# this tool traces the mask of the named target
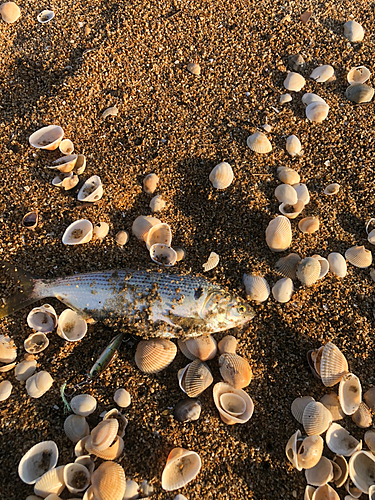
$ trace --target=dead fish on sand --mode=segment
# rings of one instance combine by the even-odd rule
[[[111,270],[79,274],[63,278],[49,279],[38,279],[10,264],[2,262],[2,266],[18,281],[22,288],[21,292],[9,298],[0,309],[0,318],[5,317],[43,298],[54,297],[77,312],[85,319],[92,318],[116,327],[129,326],[136,329],[135,333],[144,337],[193,337],[217,332],[240,326],[251,320],[255,314],[253,310],[246,302],[203,278],[194,276],[172,274],[165,272],[118,270]]]

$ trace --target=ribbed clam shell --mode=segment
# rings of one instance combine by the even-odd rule
[[[321,403],[330,411],[332,416],[332,420],[335,421],[343,419],[345,415],[341,408],[339,400],[337,394],[333,392],[326,394],[320,399]]]
[[[116,390],[116,391],[113,398],[115,402],[119,407],[123,408],[127,408],[131,403],[131,396],[129,392],[125,389],[124,388],[120,388]]]
[[[330,269],[336,276],[341,278],[346,276],[347,272],[347,267],[345,259],[340,253],[336,252],[333,252],[328,255],[327,259],[329,263]]]
[[[197,358],[190,352],[186,345],[186,340],[184,340],[178,339],[177,342],[179,348],[186,358],[187,358],[192,361]]]
[[[143,181],[143,189],[145,193],[149,194],[153,194],[157,187],[157,185],[159,181],[159,177],[154,173],[147,174]]]
[[[317,102],[325,104],[327,104],[325,100],[316,94],[314,93],[305,93],[302,97],[302,101],[305,106],[307,106],[312,103]]]
[[[200,394],[212,384],[213,380],[211,372],[206,364],[197,359],[196,359],[178,372],[178,376],[180,388],[190,397],[194,398]]]
[[[64,131],[60,126],[54,125],[50,125],[45,127],[40,128],[29,137],[29,141],[30,145],[36,148],[44,149],[49,150],[54,150],[58,148],[61,141],[64,135]]]
[[[252,300],[259,302],[263,302],[269,298],[270,292],[270,288],[265,278],[261,276],[244,274],[243,277],[243,282],[245,286],[247,296]]]
[[[300,183],[300,175],[294,170],[288,167],[278,167],[277,172],[278,179],[283,183],[291,185]]]
[[[342,487],[346,480],[347,480],[348,474],[348,464],[344,456],[340,455],[335,455],[335,456],[332,461],[339,467],[340,471],[340,475],[336,476],[336,474],[334,480],[336,487]]]
[[[231,385],[236,389],[240,389],[248,386],[252,378],[252,372],[249,364],[247,360],[237,354],[225,353],[219,357],[219,365],[220,373],[225,382],[229,383]]]
[[[113,408],[107,412],[103,418],[103,420],[112,419],[116,419],[118,423],[118,429],[117,434],[118,436],[123,438],[124,437],[126,428],[128,424],[128,420],[127,419],[120,411],[115,408]]]
[[[91,222],[85,219],[81,219],[74,222],[67,227],[62,237],[62,241],[64,245],[72,245],[83,244],[88,242],[92,239],[93,231],[93,226]]]
[[[316,435],[312,435],[305,438],[300,446],[298,450],[297,458],[297,462],[299,466],[303,469],[310,469],[316,465],[320,460],[322,456],[324,446],[324,442],[321,436]]]
[[[196,399],[187,398],[179,401],[175,406],[173,413],[176,420],[183,422],[188,422],[198,420],[200,416],[202,407],[201,403]]]
[[[0,382],[0,401],[4,401],[9,398],[10,395],[12,391],[13,386],[12,386],[11,382],[7,380],[2,380],[4,381]]]
[[[291,279],[296,279],[296,272],[297,266],[301,259],[299,255],[295,253],[292,253],[278,260],[275,265],[276,271],[283,275],[283,276],[287,277]]]
[[[207,272],[215,268],[218,264],[220,260],[220,258],[218,254],[214,252],[211,252],[207,260],[202,266],[204,268],[203,272]]]
[[[170,453],[167,459],[167,462],[162,474],[161,484],[163,489],[167,491],[172,491],[183,487],[194,479],[201,469],[201,460],[199,456],[196,452],[191,451],[181,448],[174,448]]]
[[[287,303],[291,298],[294,290],[293,281],[289,278],[285,277],[278,280],[272,288],[272,294],[275,300],[281,303]]]
[[[348,365],[347,361],[345,357],[342,353],[337,346],[330,342],[328,342],[323,348],[320,365],[320,375],[322,379],[323,384],[327,387],[331,387],[339,383],[342,378],[348,371]]]
[[[367,405],[363,402],[361,402],[358,409],[357,409],[355,413],[352,414],[352,419],[355,424],[359,427],[362,428],[367,428],[371,426],[372,424],[372,417],[371,412]]]
[[[64,466],[63,475],[63,479],[66,486],[69,491],[74,494],[82,492],[87,489],[90,484],[90,474],[88,470],[84,465],[77,463],[70,463]]]
[[[304,233],[311,234],[317,231],[318,231],[320,223],[319,222],[319,218],[317,217],[306,217],[302,219],[301,219],[298,224],[299,229]]]
[[[53,331],[57,324],[57,315],[53,307],[48,304],[42,305],[44,306],[33,308],[27,316],[27,322],[30,327],[39,332],[48,333]]]
[[[287,217],[283,216],[278,216],[270,221],[266,230],[266,242],[268,246],[272,251],[277,252],[281,252],[286,250],[290,246],[292,239],[291,224]]]
[[[300,141],[298,137],[294,135],[291,135],[287,137],[286,142],[286,149],[288,153],[292,156],[300,155],[300,154],[302,150],[302,146]]]
[[[298,199],[297,193],[296,191],[291,185],[287,184],[282,184],[278,186],[277,186],[275,190],[275,196],[278,200],[280,202],[285,204],[294,205],[297,203]]]
[[[324,190],[324,194],[329,195],[334,195],[338,193],[340,189],[340,185],[337,183],[333,183],[328,185],[327,185],[325,189]]]
[[[126,485],[126,481],[124,469],[119,464],[112,462],[104,462],[94,471],[91,477],[91,481],[95,498],[101,500],[122,500],[125,493]]]
[[[298,463],[297,459],[298,457],[298,441],[300,437],[301,439],[301,431],[297,430],[289,439],[286,445],[285,449],[285,453],[288,459],[294,467],[298,469],[298,470],[302,470],[302,469]]]
[[[158,212],[162,210],[166,207],[166,202],[162,197],[161,195],[155,195],[151,200],[149,205],[151,209],[152,212]]]
[[[152,226],[147,233],[146,242],[147,249],[151,250],[149,249],[155,244],[162,244],[170,247],[172,240],[172,234],[171,229],[169,225],[165,223],[160,223]]]
[[[247,138],[247,144],[249,148],[253,151],[257,153],[263,154],[268,153],[272,150],[272,146],[269,140],[265,134],[261,132],[258,131],[251,135]]]
[[[177,254],[174,249],[167,245],[160,243],[156,243],[151,246],[149,250],[150,256],[152,261],[158,263],[156,264],[162,265],[166,267],[170,267],[174,265],[177,261]]]
[[[113,418],[109,419],[106,419],[99,423],[91,432],[90,436],[91,440],[90,444],[93,448],[99,451],[103,451],[111,445],[115,438],[117,434],[119,425],[117,420]],[[89,444],[87,442],[86,446],[90,445]]]
[[[314,254],[312,257],[318,260],[320,264],[320,271],[319,278],[317,279],[321,279],[328,273],[329,269],[329,264],[328,260],[321,256],[317,254]]]
[[[34,484],[48,471],[56,466],[59,454],[57,446],[54,441],[43,441],[36,444],[25,453],[21,459],[18,466],[18,474],[22,481],[27,484]]]
[[[318,487],[314,492],[313,497],[312,495],[312,500],[340,500],[340,497],[338,493],[328,484],[324,484],[324,485]]]
[[[347,79],[349,84],[360,83],[364,83],[370,78],[371,74],[370,70],[364,66],[359,66],[351,69],[349,71],[347,75]]]
[[[305,470],[305,475],[307,483],[314,486],[322,486],[329,482],[333,477],[333,467],[331,461],[325,457],[321,457],[318,463],[313,467],[309,469]]]
[[[361,268],[365,268],[369,267],[372,263],[372,254],[370,250],[366,250],[364,246],[355,246],[348,249],[345,253],[345,257],[350,263],[356,267]]]
[[[149,216],[138,216],[134,221],[132,225],[132,231],[136,238],[143,241],[146,241],[147,235],[149,230],[155,225],[162,223],[159,219]]]
[[[360,42],[363,40],[364,36],[364,32],[363,28],[357,21],[351,20],[344,24],[344,36],[351,42]]]
[[[306,116],[310,121],[314,122],[318,122],[318,123],[323,121],[327,118],[329,111],[329,107],[327,104],[319,102],[313,102],[307,106],[305,110]]]
[[[243,424],[248,421],[251,417],[253,413],[254,407],[253,402],[246,392],[241,389],[234,389],[231,385],[224,382],[220,382],[214,385],[213,392],[213,396],[215,405],[219,412],[221,420],[228,425],[233,425],[237,423]],[[245,409],[244,413],[235,415],[231,412],[229,413],[226,408],[223,407],[221,402],[226,400],[222,399],[223,394],[234,394],[240,397],[245,403]]]
[[[67,417],[64,422],[64,429],[65,433],[70,440],[74,443],[76,443],[86,436],[89,435],[90,431],[88,424],[84,416],[76,415],[74,414]]]
[[[334,453],[338,455],[342,455],[346,457],[350,456],[356,451],[362,447],[362,442],[357,441],[354,437],[349,434],[349,432],[340,425],[334,422],[333,422],[328,429],[325,437],[326,443],[329,449]]]
[[[25,360],[15,366],[15,375],[17,380],[19,381],[23,381],[27,380],[30,376],[32,376],[36,369],[37,365],[37,361],[35,360],[31,360],[27,361]]]
[[[48,471],[35,483],[34,490],[35,494],[44,498],[51,494],[60,495],[65,488],[64,475],[64,466],[58,466],[60,467],[53,468]]]
[[[293,72],[289,72],[286,78],[283,83],[284,86],[287,90],[292,91],[298,92],[302,89],[305,84],[305,78],[301,75],[298,73]]]
[[[339,399],[341,407],[343,411],[346,415],[351,415],[358,410],[359,407],[362,400],[362,391],[361,384],[359,378],[355,375],[351,373],[347,373],[347,374],[343,376],[340,382],[339,389]]]
[[[0,335],[0,362],[3,363],[9,363],[14,362],[17,356],[17,348],[13,340],[9,337],[4,335]]]
[[[40,371],[30,377],[26,381],[26,389],[29,396],[33,398],[38,398],[45,394],[50,388],[52,386],[53,380],[51,376],[48,372],[44,371]]]
[[[369,408],[373,411],[375,411],[375,387],[373,387],[371,388],[365,392],[363,397],[365,401]]]
[[[364,439],[367,446],[373,454],[375,451],[375,431],[373,430],[369,430],[365,432]]]
[[[41,352],[47,348],[49,344],[49,340],[46,335],[42,332],[39,332],[32,334],[24,340],[24,347],[25,351],[31,354],[36,354]]]
[[[226,353],[230,353],[234,354],[237,348],[238,342],[236,338],[234,336],[230,335],[226,335],[226,336],[222,338],[218,344],[218,347],[220,354]]]
[[[157,338],[155,339],[140,341],[137,347],[135,357],[135,362],[138,368],[143,372],[149,374],[157,373],[165,369],[175,358],[177,351],[176,345],[168,339]]]
[[[332,416],[330,412],[323,404],[319,402],[314,401],[307,404],[303,413],[302,419],[302,423],[304,427],[305,431],[308,436],[315,435],[319,435],[326,431],[332,421]]]
[[[310,78],[316,81],[316,82],[323,83],[330,79],[334,76],[334,68],[330,65],[321,65],[314,69],[310,75]]]
[[[346,90],[345,93],[346,98],[351,101],[358,104],[370,102],[374,95],[374,89],[368,85],[360,83],[350,85]]]
[[[310,195],[307,187],[306,184],[302,183],[297,183],[299,184],[294,184],[293,187],[296,191],[297,192],[298,200],[304,203],[304,205],[308,204],[310,200]]]
[[[359,450],[354,453],[351,457],[349,461],[349,475],[355,486],[364,493],[368,495],[369,487],[375,483],[375,457],[370,451]]]
[[[320,264],[318,260],[312,257],[308,257],[301,260],[297,267],[296,271],[296,275],[303,285],[309,286],[313,285],[319,278],[321,269]]]
[[[232,168],[229,163],[222,162],[215,166],[209,175],[209,179],[215,189],[226,189],[233,181],[234,176]]]
[[[97,404],[96,399],[92,396],[88,394],[80,394],[82,395],[77,395],[73,397],[70,403],[71,408],[74,413],[85,417],[89,415],[95,411]]]
[[[311,396],[303,396],[295,399],[292,403],[291,408],[291,412],[293,416],[298,422],[302,424],[302,420],[303,414],[305,408],[310,402],[315,401],[313,397]]]
[[[210,335],[204,335],[197,337],[188,339],[184,342],[186,347],[193,357],[193,359],[197,358],[203,361],[212,359],[216,356],[217,350],[217,343],[215,339]]]
[[[112,444],[103,450],[99,450],[92,445],[91,435],[86,444],[87,451],[91,454],[93,454],[102,459],[107,460],[114,460],[118,459],[121,455],[123,451],[124,447],[124,442],[121,436],[116,435]]]
[[[95,175],[87,179],[83,185],[78,193],[77,197],[78,201],[84,202],[88,202],[92,203],[98,201],[102,198],[103,194],[103,187],[102,182],[99,176]]]

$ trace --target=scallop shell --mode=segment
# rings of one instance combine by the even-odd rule
[[[312,257],[308,257],[301,260],[297,267],[296,271],[296,275],[303,285],[309,286],[313,285],[319,278],[321,270],[320,264],[318,260]]]
[[[350,20],[344,24],[344,36],[351,42],[360,42],[363,40],[364,36],[364,31],[362,26],[357,22],[353,20]]]
[[[365,392],[363,397],[365,401],[369,408],[373,411],[375,411],[375,387],[373,387],[371,388]]]
[[[339,389],[339,399],[341,407],[343,411],[346,415],[351,415],[358,410],[359,407],[362,400],[362,391],[361,384],[357,376],[351,373],[347,373],[347,374],[343,376],[340,382]]]
[[[89,453],[93,454],[102,459],[107,460],[116,460],[122,455],[124,447],[124,442],[121,436],[116,435],[112,444],[103,450],[99,450],[91,445],[91,436],[86,443],[86,447]]]
[[[322,379],[323,384],[327,387],[331,387],[338,383],[347,372],[348,374],[348,364],[346,358],[338,348],[337,346],[330,342],[328,342],[323,348],[321,357],[320,366],[320,375]]]
[[[373,454],[375,450],[375,431],[373,430],[369,430],[365,432],[364,438],[365,442],[368,447]]]
[[[213,359],[216,355],[217,351],[217,343],[215,339],[210,335],[204,335],[197,337],[188,339],[183,341],[184,345],[189,352],[193,356],[193,360],[197,358],[203,361],[209,360]]]
[[[329,111],[329,107],[327,104],[319,102],[313,102],[307,106],[305,110],[306,116],[310,121],[319,123],[323,121],[327,118]]]
[[[199,76],[201,72],[201,69],[199,64],[195,63],[188,63],[187,66],[187,71],[192,74],[196,76]]]
[[[304,412],[303,411],[302,421],[305,431],[308,436],[315,435],[319,435],[326,431],[332,421],[332,416],[329,410],[320,402],[312,401],[306,405]]]
[[[27,352],[32,354],[36,354],[41,352],[47,348],[49,344],[49,340],[45,334],[41,332],[36,332],[38,333],[31,334],[24,342],[24,348]]]
[[[72,154],[74,150],[74,146],[72,141],[69,139],[66,139],[62,140],[59,146],[59,148],[60,152],[64,155],[70,155]]]
[[[52,386],[53,380],[51,376],[48,372],[44,371],[40,371],[28,378],[26,382],[26,389],[29,396],[33,398],[39,398],[47,392],[50,388]]]
[[[91,480],[94,497],[103,500],[122,500],[125,493],[126,485],[126,481],[124,469],[119,464],[112,462],[104,462],[92,473]]]
[[[229,353],[225,353],[220,355],[219,360],[219,365],[220,373],[225,382],[229,383],[229,384],[236,389],[241,389],[249,385],[252,378],[252,372],[249,364],[247,360],[240,356],[236,354]]]
[[[301,437],[301,431],[297,430],[289,439],[286,445],[285,449],[285,453],[288,459],[294,467],[298,470],[302,470],[302,469],[298,463],[297,459],[298,453],[298,442]]]
[[[292,253],[278,260],[275,265],[276,271],[283,275],[283,276],[287,277],[291,279],[296,279],[296,272],[297,266],[301,259],[299,255],[295,253]]]
[[[331,461],[327,458],[322,456],[318,463],[313,467],[309,469],[305,470],[305,475],[307,483],[314,486],[322,486],[326,484],[333,479],[333,467]]]
[[[198,420],[200,416],[202,406],[200,402],[196,399],[187,398],[179,401],[175,406],[173,413],[175,419],[181,422],[188,422]]]
[[[34,488],[34,493],[44,498],[48,497],[48,496],[53,494],[57,496],[61,494],[65,487],[64,476],[64,466],[58,466],[60,467],[53,468],[48,471],[35,483]]]
[[[68,226],[63,235],[62,239],[63,245],[74,245],[81,244],[89,242],[92,238],[93,234],[93,227],[91,222],[85,219],[80,219]]]
[[[332,420],[335,421],[343,419],[345,415],[341,408],[339,400],[337,394],[333,392],[326,394],[319,401],[330,411],[332,416]]]
[[[347,75],[347,80],[349,84],[362,83],[364,83],[370,78],[371,74],[370,70],[364,66],[359,66],[351,69],[349,71]]]
[[[135,362],[138,368],[143,372],[149,374],[157,373],[165,369],[175,358],[177,351],[176,345],[171,340],[160,338],[155,338],[155,339],[140,341],[137,347],[135,357]]]
[[[15,375],[17,380],[19,381],[23,381],[27,380],[30,376],[32,376],[36,369],[37,365],[37,364],[36,360],[31,360],[27,361],[25,360],[15,366]]]
[[[294,184],[293,187],[296,191],[297,192],[298,200],[304,203],[304,205],[308,204],[310,200],[310,197],[308,189],[305,183],[298,183],[298,184]]]
[[[209,175],[209,179],[215,189],[226,189],[233,182],[234,176],[233,171],[230,165],[226,162],[222,162],[217,164],[214,168]]]
[[[291,412],[293,416],[298,422],[302,424],[302,419],[305,408],[309,403],[315,401],[313,397],[311,396],[303,396],[295,399],[292,403],[291,408]]]
[[[319,102],[317,103],[327,104],[325,100],[316,94],[314,93],[305,93],[302,97],[302,101],[305,106],[307,106],[310,104],[315,103]]]
[[[374,479],[375,477],[375,457],[370,451],[359,450],[352,454],[349,461],[349,475],[355,486],[361,491],[367,495],[369,491],[369,487],[375,483]]]
[[[300,175],[294,170],[288,167],[279,167],[278,166],[277,171],[278,178],[282,183],[291,185],[300,183]]]
[[[237,348],[238,342],[236,338],[234,336],[230,335],[226,335],[226,336],[222,338],[218,344],[218,347],[220,354],[226,353],[230,353],[234,354]]]
[[[122,230],[116,234],[115,239],[117,245],[122,247],[123,246],[127,243],[129,239],[129,235],[126,231]]]
[[[50,10],[44,10],[40,12],[37,17],[38,22],[44,24],[50,22],[55,16],[54,12]]]
[[[11,338],[4,335],[0,335],[0,362],[3,363],[10,363],[14,361],[16,359],[17,355],[17,348]]]
[[[35,148],[50,150],[54,150],[58,148],[61,141],[64,135],[63,129],[59,126],[54,125],[50,125],[39,129],[35,132],[29,137],[29,144]]]
[[[93,236],[95,236],[99,241],[103,241],[106,236],[108,235],[109,231],[109,227],[108,223],[102,221],[93,227]]]
[[[356,267],[361,268],[365,268],[369,267],[372,263],[372,254],[370,250],[366,250],[364,246],[355,246],[348,249],[345,253],[345,257],[350,263]]]
[[[292,101],[292,96],[288,93],[281,95],[279,100],[280,104],[284,104],[289,102]]]
[[[75,165],[73,170],[75,174],[80,175],[83,173],[86,167],[86,158],[84,155],[80,154],[79,154]]]
[[[92,203],[98,201],[102,198],[103,194],[103,186],[100,177],[96,175],[94,175],[87,179],[78,193],[77,197],[78,201],[84,202],[88,202]]]
[[[283,83],[284,86],[287,90],[292,91],[298,92],[302,89],[306,82],[304,77],[298,73],[292,72],[288,72],[288,74],[286,78]]]
[[[312,73],[310,74],[310,78],[316,81],[317,82],[321,83],[325,82],[333,77],[334,77],[334,68],[330,65],[321,65],[314,69]]]
[[[33,229],[37,226],[39,217],[37,211],[32,211],[30,212],[29,212],[23,217],[22,222],[23,227],[27,228],[28,229]]]
[[[147,236],[145,240],[146,244],[148,250],[150,250],[153,245],[158,243],[166,246],[170,247],[172,239],[172,234],[171,229],[169,225],[165,223],[159,223],[152,226],[148,231]]]
[[[97,403],[95,398],[88,394],[80,394],[82,395],[77,395],[73,397],[70,403],[71,409],[76,415],[80,415],[85,417],[93,413],[96,409]]]
[[[341,455],[335,455],[334,459],[333,457],[333,462],[339,467],[341,472],[339,476],[337,478],[335,475],[334,481],[337,488],[342,487],[348,477],[348,464],[345,458]]]
[[[220,260],[220,256],[214,252],[211,252],[207,260],[203,265],[204,271],[202,272],[207,272],[215,268],[218,264]]]
[[[300,71],[305,69],[306,64],[301,54],[294,54],[288,56],[288,63],[289,67],[295,71]]]
[[[166,267],[170,267],[174,265],[177,261],[177,254],[174,249],[167,245],[160,243],[156,243],[151,246],[149,250],[152,261],[158,264]]]
[[[13,386],[12,386],[11,382],[7,380],[2,380],[4,381],[0,382],[0,401],[4,401],[9,398],[10,395],[12,391]]]
[[[374,89],[366,84],[357,83],[351,85],[346,89],[345,94],[346,98],[351,101],[358,104],[370,102],[374,95]]]
[[[288,153],[292,156],[299,156],[301,155],[302,147],[301,143],[298,137],[294,135],[291,135],[287,137],[286,142],[286,149]]]
[[[340,500],[340,497],[336,491],[328,484],[324,484],[324,485],[318,487],[314,492],[313,497],[312,495],[312,500]]]
[[[194,479],[198,474],[201,468],[201,460],[199,456],[196,452],[191,451],[181,448],[174,448],[168,456],[166,464],[162,474],[161,484],[163,489],[167,491],[172,491],[183,487]]]
[[[152,212],[158,212],[164,209],[166,205],[166,202],[162,199],[161,195],[155,195],[151,200],[149,205],[151,209]]]
[[[241,389],[234,389],[231,385],[224,382],[218,382],[213,389],[213,396],[215,405],[219,412],[221,420],[228,425],[233,425],[237,423],[243,424],[247,422],[252,416],[254,408],[253,402],[246,392]],[[239,413],[239,408],[244,408],[243,412]],[[234,395],[233,399],[227,397],[229,395]]]
[[[308,217],[301,219],[298,224],[299,229],[304,233],[311,234],[319,230],[319,225],[320,225],[318,217]]]
[[[154,173],[150,173],[144,178],[143,183],[143,189],[145,193],[149,194],[153,194],[155,191],[157,187],[157,185],[159,181],[159,177]]]
[[[298,199],[297,193],[296,191],[291,185],[287,184],[282,184],[278,186],[277,186],[275,190],[275,196],[278,200],[280,202],[285,204],[294,205],[297,203]]]
[[[75,494],[82,492],[87,489],[90,484],[90,473],[87,468],[83,465],[78,463],[70,463],[65,465],[63,469],[63,478],[65,485],[70,492]]]
[[[87,329],[87,323],[74,311],[70,309],[65,309],[61,314],[58,319],[58,323],[57,332],[60,337],[67,341],[71,342],[75,342],[80,340],[86,335]]]
[[[78,443],[80,440],[89,435],[90,431],[88,424],[85,417],[78,415],[74,414],[67,417],[64,422],[64,429],[65,433],[70,440],[74,443]]]
[[[257,153],[263,154],[268,153],[272,151],[272,146],[269,140],[265,134],[261,132],[258,131],[248,137],[247,140],[247,144],[249,148],[253,151]]]
[[[206,364],[200,360],[196,359],[187,365],[183,368],[178,371],[178,378],[180,387],[188,396],[193,398],[198,396],[212,384],[213,380],[211,372]]]
[[[59,170],[60,172],[67,173],[73,170],[77,160],[78,156],[73,154],[74,155],[69,155],[61,157],[54,161],[53,160],[52,164],[47,168],[55,170]]]
[[[367,428],[371,426],[372,424],[372,417],[371,412],[367,405],[363,402],[361,402],[356,412],[352,414],[352,419],[355,424],[360,428]]]
[[[347,457],[352,455],[356,451],[362,447],[362,443],[358,441],[352,436],[349,433],[349,432],[340,425],[334,422],[333,422],[327,431],[326,436],[326,443],[329,449],[334,453],[338,455],[342,455]]]
[[[322,456],[324,446],[324,442],[321,436],[316,435],[312,435],[305,438],[300,446],[298,450],[297,458],[297,462],[299,466],[303,469],[310,469],[314,467],[320,460]]]
[[[134,221],[132,227],[132,231],[136,238],[143,241],[146,241],[147,235],[149,230],[154,226],[158,224],[162,224],[160,220],[154,217],[148,216],[138,216]]]
[[[88,440],[86,444],[87,449],[92,448],[98,451],[102,451],[108,448],[113,442],[117,434],[119,425],[117,420],[113,418],[102,420],[91,432],[90,437],[90,445]]]
[[[259,302],[263,302],[267,300],[270,294],[270,288],[265,278],[261,276],[243,274],[243,281],[246,291],[246,293],[250,300],[253,300]]]
[[[272,294],[274,298],[277,302],[284,303],[288,302],[291,299],[294,289],[293,283],[291,279],[287,277],[278,280],[272,288]]]
[[[331,183],[333,184],[329,184],[324,190],[324,194],[329,195],[334,195],[338,193],[340,188],[340,185],[337,183]]]
[[[319,278],[317,279],[321,279],[328,273],[329,269],[329,264],[328,260],[321,256],[317,254],[314,254],[312,257],[318,260],[320,264],[320,271]]]
[[[280,204],[279,209],[280,213],[285,216],[289,219],[293,219],[297,217],[301,212],[304,208],[305,204],[301,201],[296,201],[298,202],[294,205],[285,204],[285,203]]]
[[[330,269],[336,276],[341,278],[346,276],[347,272],[347,267],[346,262],[344,258],[341,254],[336,252],[333,252],[329,254],[327,258],[329,263]]]
[[[22,481],[27,484],[34,484],[48,471],[56,466],[58,459],[58,449],[56,443],[53,441],[43,441],[36,444],[25,453],[21,459],[18,466],[18,474]]]
[[[290,246],[292,239],[291,225],[289,220],[284,216],[278,216],[270,221],[266,230],[266,242],[271,251],[277,252],[281,252],[286,250]]]

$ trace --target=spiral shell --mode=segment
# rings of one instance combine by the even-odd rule
[[[165,369],[175,358],[177,351],[176,345],[171,340],[160,338],[155,338],[155,339],[140,341],[136,349],[135,360],[137,367],[143,372],[149,374],[157,373]]]
[[[234,176],[233,171],[229,163],[223,162],[215,166],[209,175],[209,179],[215,189],[226,189],[233,182]]]
[[[345,253],[345,257],[350,263],[356,267],[361,268],[365,268],[369,267],[372,263],[372,254],[370,250],[366,250],[364,246],[355,246],[348,249]]]
[[[219,357],[219,365],[220,373],[225,382],[229,383],[231,385],[236,389],[241,389],[249,385],[252,378],[252,372],[249,364],[247,360],[237,354],[225,353]]]
[[[285,250],[290,246],[292,239],[291,225],[289,220],[284,216],[277,216],[276,218],[270,221],[266,230],[266,242],[268,246],[272,251],[277,252],[281,252]]]

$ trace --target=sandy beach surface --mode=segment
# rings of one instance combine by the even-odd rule
[[[54,1],[50,4],[20,0],[21,18],[13,24],[0,23],[1,82],[0,87],[0,257],[39,277],[48,278],[103,269],[157,269],[143,244],[131,234],[132,223],[138,215],[151,215],[150,196],[141,189],[144,177],[153,171],[161,178],[157,190],[168,204],[158,217],[172,227],[172,246],[184,248],[187,256],[172,269],[187,274],[203,275],[203,264],[212,250],[220,256],[219,265],[204,276],[245,298],[242,273],[262,274],[272,286],[280,277],[274,263],[291,251],[304,257],[345,251],[356,244],[372,250],[364,228],[374,213],[374,103],[356,105],[345,98],[347,70],[355,66],[375,67],[374,2],[324,1],[147,1]],[[177,380],[177,371],[189,362],[180,351],[169,368],[156,375],[141,374],[133,359],[140,332],[130,331],[114,363],[91,384],[81,389],[97,398],[98,408],[89,419],[91,429],[100,419],[99,414],[114,407],[113,394],[118,387],[125,387],[131,395],[123,456],[119,459],[128,479],[150,481],[154,488],[151,499],[169,500],[182,492],[189,500],[302,499],[306,483],[304,473],[294,470],[283,452],[288,438],[301,426],[293,419],[289,407],[296,396],[311,395],[317,399],[330,390],[312,376],[306,358],[306,352],[332,340],[348,359],[350,370],[360,378],[364,392],[374,384],[374,285],[368,270],[349,266],[346,278],[338,279],[331,273],[309,288],[294,281],[295,291],[289,303],[279,304],[271,297],[261,305],[253,303],[257,316],[246,327],[228,331],[239,340],[238,353],[250,362],[254,378],[245,390],[254,401],[254,414],[247,424],[228,426],[221,421],[209,387],[199,398],[203,409],[198,421],[183,424],[173,419],[173,406],[184,397]],[[73,445],[62,431],[65,417],[59,388],[73,376],[78,383],[117,332],[98,323],[89,326],[87,335],[79,343],[68,343],[52,332],[49,347],[37,356],[38,370],[48,370],[55,382],[41,399],[31,399],[12,371],[0,374],[0,380],[10,380],[14,386],[10,398],[0,403],[0,499],[21,500],[32,494],[32,486],[21,483],[16,470],[22,455],[38,441],[52,439],[59,445],[59,466],[74,460]],[[79,153],[86,155],[87,165],[80,182],[95,174],[102,179],[105,195],[95,204],[77,202],[78,187],[66,192],[51,185],[55,172],[46,168],[61,153],[32,149],[27,138],[39,128],[51,124],[60,125]],[[279,212],[274,190],[279,183],[276,172],[278,166],[294,167],[310,190],[310,202],[292,224],[293,240],[288,252],[272,253],[265,243],[265,228]],[[161,476],[169,451],[177,445],[198,452],[203,466],[197,478],[177,492],[162,491]],[[83,245],[63,246],[61,239],[67,225],[80,218],[108,223],[111,231],[102,243],[96,240]],[[288,55],[301,53],[306,62],[304,88],[288,104],[278,104],[288,68]],[[26,322],[29,307],[0,321],[0,334],[11,336],[18,348],[17,362],[24,358],[23,340],[32,332]],[[329,117],[320,124],[307,121],[301,99],[304,92],[316,92],[330,105]],[[247,148],[246,138],[268,122],[273,151],[262,156]],[[225,190],[215,190],[209,181],[210,170],[221,161],[231,163],[235,181]],[[362,43],[350,43],[343,35],[343,24],[352,18],[361,23],[366,33]],[[334,66],[336,80],[318,84],[308,78],[312,70],[323,63]],[[311,235],[301,233],[297,221],[306,216],[319,216],[320,230]],[[286,136],[298,135],[304,154],[293,158],[285,151]],[[22,216],[35,209],[41,218],[35,231],[22,228]],[[2,274],[0,296],[7,297],[16,290],[13,281]],[[54,9],[55,18],[48,24],[38,24],[37,13],[46,8]],[[114,238],[119,230],[129,231],[130,241],[121,249]],[[336,196],[323,195],[324,187],[336,181],[342,187]],[[344,426],[359,439],[365,434],[346,417]],[[208,362],[216,383],[220,381],[217,357]],[[185,67],[192,62],[200,64],[201,74],[194,77]],[[103,111],[114,105],[119,115],[102,118]],[[66,308],[54,298],[48,301],[60,313]],[[305,24],[299,18],[307,9],[314,13]],[[61,498],[72,498],[66,489]]]

